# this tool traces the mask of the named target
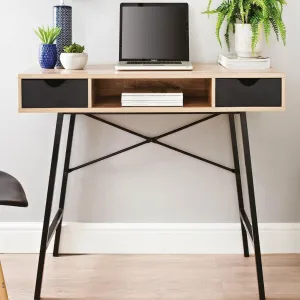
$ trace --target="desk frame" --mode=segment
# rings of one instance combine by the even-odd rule
[[[218,113],[213,112],[213,114],[197,121],[155,137],[148,137],[90,114],[83,114],[88,117],[135,135],[145,139],[145,141],[132,146],[70,169],[70,162],[76,114],[70,114],[70,118],[62,182],[59,206],[58,210],[52,221],[50,220],[52,208],[57,167],[61,137],[64,117],[65,113],[58,113],[57,118],[50,171],[43,227],[40,250],[36,282],[34,300],[40,300],[43,278],[46,251],[55,233],[54,256],[59,256],[59,248],[64,209],[68,178],[70,173],[87,166],[133,149],[148,143],[154,143],[191,157],[230,172],[234,174],[236,178],[236,184],[241,226],[243,247],[245,257],[249,257],[249,253],[247,233],[253,244],[255,256],[257,274],[259,297],[260,300],[265,300],[265,294],[263,274],[258,225],[256,207],[251,157],[246,112]],[[234,161],[234,168],[230,168],[212,161],[166,144],[159,141],[160,138],[167,136],[209,120],[223,114],[228,115],[231,135],[232,149]],[[244,156],[250,206],[250,218],[246,215],[244,205],[240,166],[235,120],[236,115],[240,117]]]

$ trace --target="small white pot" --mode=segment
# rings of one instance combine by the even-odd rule
[[[252,46],[251,48],[252,40],[252,31],[251,24],[235,24],[235,48],[238,56],[241,57],[257,57],[261,55],[262,49],[262,38],[263,40],[262,30],[260,30],[260,35],[259,40],[254,50],[254,52],[252,52]]]
[[[86,65],[88,60],[88,55],[85,53],[61,53],[60,58],[62,64],[65,69],[70,70],[79,70],[83,69]]]

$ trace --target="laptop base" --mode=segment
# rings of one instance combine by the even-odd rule
[[[142,64],[135,64],[137,63],[131,64],[126,61],[121,61],[123,62],[119,62],[115,67],[115,70],[120,71],[188,71],[193,70],[193,66],[192,66],[191,62],[182,61],[180,64],[150,64],[148,61],[146,64],[140,63]]]

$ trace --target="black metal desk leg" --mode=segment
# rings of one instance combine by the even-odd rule
[[[74,128],[76,115],[72,114],[70,117],[69,129],[68,134],[67,144],[65,158],[63,174],[61,190],[59,206],[59,210],[60,208],[63,214],[64,209],[66,192],[68,179],[69,169],[71,154],[73,138]],[[59,223],[56,231],[54,247],[53,256],[58,257],[59,255],[59,250],[61,231],[62,223],[63,219],[63,215],[62,214],[61,220]]]
[[[49,226],[52,206],[54,189],[56,174],[57,166],[59,151],[63,122],[64,114],[58,114],[57,117],[56,127],[54,141],[52,156],[50,171],[48,187],[46,203],[44,219],[40,250],[36,282],[35,292],[34,299],[36,300],[40,300],[41,288],[42,286],[45,258],[47,247],[48,242]]]
[[[238,198],[239,210],[240,212],[244,210],[244,204],[242,186],[240,169],[238,148],[236,132],[235,121],[235,115],[233,114],[229,114],[229,119],[230,129],[231,135],[232,147],[234,162],[236,180],[237,194]],[[242,235],[244,254],[245,257],[249,257],[249,249],[247,235],[246,229],[241,217],[240,218]]]
[[[252,169],[251,157],[249,140],[246,113],[240,113],[240,117],[242,133],[245,161],[248,189],[249,196],[250,208],[252,223],[253,241],[254,245],[255,255],[257,274],[259,294],[260,300],[265,300],[265,294],[263,274],[260,244],[258,226],[257,216],[254,187]]]

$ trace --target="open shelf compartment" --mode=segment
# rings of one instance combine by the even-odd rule
[[[183,93],[184,103],[184,107],[213,107],[214,105],[212,79],[208,78],[186,78],[182,79],[92,79],[91,89],[92,101],[92,108],[121,108],[121,96],[124,91],[128,89],[136,89],[137,91],[144,89],[159,90],[163,88],[172,89],[180,89]]]

